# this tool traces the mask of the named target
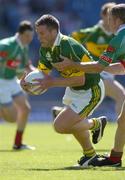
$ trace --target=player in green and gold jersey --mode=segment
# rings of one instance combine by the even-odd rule
[[[74,68],[70,68],[65,71],[59,71],[60,75],[61,76],[57,78],[46,74],[48,74],[54,68],[56,63],[62,61],[64,56],[70,58],[76,62],[81,62],[85,56],[89,57],[90,61],[92,61],[90,54],[82,45],[72,38],[64,35],[60,33],[60,27],[59,22],[54,16],[50,15],[44,15],[37,20],[35,25],[37,34],[39,39],[41,43],[40,52],[40,61],[39,59],[38,69],[46,73],[45,79],[41,80],[36,80],[35,86],[40,85],[39,89],[47,89],[53,87],[67,87],[63,98],[63,102],[66,106],[64,110],[60,113],[54,121],[54,128],[58,133],[67,134],[73,134],[82,147],[84,156],[80,160],[78,165],[86,167],[90,161],[96,157],[96,153],[91,143],[89,136],[89,130],[90,128],[93,132],[97,129],[101,127],[102,131],[101,136],[103,135],[103,131],[106,124],[106,118],[102,117],[88,120],[87,118],[98,106],[102,102],[104,95],[104,87],[103,82],[100,78],[100,74],[91,74],[85,73]],[[21,82],[23,88],[28,91],[28,84],[23,79]]]
[[[30,110],[30,106],[27,99],[20,86],[19,81],[17,77],[24,73],[24,70],[30,71],[33,67],[29,59],[28,48],[28,46],[32,40],[33,36],[33,28],[30,22],[28,21],[22,21],[19,26],[18,31],[15,36],[10,37],[0,40],[0,93],[0,108],[1,114],[3,119],[9,122],[16,122],[17,124],[17,130],[16,134],[13,148],[16,149],[32,149],[32,147],[23,144],[22,142],[22,138],[23,134],[28,118],[28,117]]]

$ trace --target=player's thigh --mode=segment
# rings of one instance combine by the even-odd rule
[[[125,89],[124,88],[118,81],[114,80],[104,80],[105,89],[105,93],[107,97],[108,96],[114,99],[115,100],[117,100],[124,99],[125,95]]]
[[[81,120],[80,116],[69,107],[65,107],[56,118],[54,121],[54,127],[56,131],[62,133],[60,132],[64,133],[62,132],[68,132],[72,127],[74,125],[80,121]]]

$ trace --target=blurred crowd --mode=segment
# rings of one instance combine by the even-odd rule
[[[16,32],[18,25],[20,21],[25,19],[29,20],[34,23],[35,20],[43,14],[47,14],[48,13],[52,14],[57,17],[60,21],[61,27],[61,31],[66,34],[70,34],[71,32],[80,28],[88,27],[94,25],[100,18],[100,13],[99,15],[101,5],[106,2],[110,2],[110,0],[100,0],[102,1],[94,0],[89,1],[87,0],[0,0],[0,39],[14,34]],[[36,37],[35,37],[32,43],[31,48],[33,49],[31,52],[35,49],[33,48],[38,49],[39,45],[37,41]],[[36,61],[39,52],[35,52],[31,54],[33,61]],[[121,1],[119,0],[118,0],[113,1],[118,3]]]
[[[43,14],[50,13],[58,17],[58,18],[61,22],[61,26],[62,32],[66,33],[67,34],[74,30],[74,29],[78,29],[81,27],[85,27],[90,26],[97,22],[99,18],[99,14],[101,5],[106,2],[110,2],[107,0],[100,0],[102,1],[94,0],[91,1],[85,0],[38,0],[0,0],[0,5],[1,3],[0,10],[0,23],[4,26],[10,30],[8,31],[14,32],[18,25],[19,21],[26,19],[30,20],[34,22],[39,16]],[[120,2],[120,0],[116,0],[113,2]]]

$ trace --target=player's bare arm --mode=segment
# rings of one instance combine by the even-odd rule
[[[115,75],[124,75],[125,74],[125,70],[124,66],[120,63],[116,63],[112,64],[109,66],[105,68],[105,72],[106,71]]]
[[[55,64],[54,65],[55,68],[61,71],[63,71],[70,68],[74,68],[80,70],[82,70],[86,73],[97,73],[95,72],[99,73],[105,69],[105,66],[101,65],[98,61],[96,62],[97,61],[89,62],[84,62],[78,63],[77,61],[77,63],[66,57],[62,58],[64,59],[63,61]]]
[[[40,86],[37,90],[43,89],[47,89],[53,87],[68,87],[66,86],[72,87],[84,85],[85,81],[85,77],[83,76],[74,77],[66,78],[57,78],[50,76],[46,76],[45,78],[41,80],[42,79],[35,79],[36,83],[32,86]]]
[[[120,63],[116,63],[112,64],[107,67],[105,67],[102,65],[97,61],[98,62],[92,61],[94,62],[89,62],[83,63],[85,62],[78,63],[77,61],[77,63],[66,57],[63,57],[64,60],[61,62],[54,64],[54,67],[58,70],[63,71],[70,68],[75,68],[81,70],[82,70],[87,73],[96,73],[96,72],[98,73],[104,70],[115,75],[123,75],[125,74],[125,70],[124,66]]]

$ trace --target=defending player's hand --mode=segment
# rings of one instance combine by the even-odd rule
[[[58,71],[62,71],[66,70],[70,68],[75,68],[76,64],[75,62],[74,62],[70,59],[66,57],[62,56],[61,55],[61,59],[63,59],[63,61],[58,63],[54,63],[53,65]]]

